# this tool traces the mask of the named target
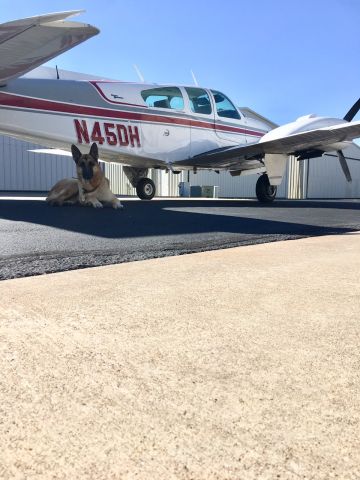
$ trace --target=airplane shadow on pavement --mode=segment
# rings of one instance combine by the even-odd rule
[[[264,206],[255,201],[189,201],[159,200],[150,202],[134,201],[124,201],[125,208],[121,210],[84,208],[80,207],[51,207],[39,200],[13,200],[0,200],[0,280],[98,266],[246,245],[320,235],[349,232],[360,229],[360,202],[309,202],[281,201],[269,206]]]
[[[80,233],[97,237],[118,239],[122,238],[223,232],[247,235],[315,235],[349,231],[360,228],[360,201],[279,201],[269,205],[260,204],[256,201],[203,201],[199,200],[189,201],[164,200],[152,201],[123,201],[125,208],[121,210],[114,210],[110,208],[96,209],[89,207],[72,206],[64,207],[51,207],[41,200],[0,200],[0,219],[46,226],[62,230]]]

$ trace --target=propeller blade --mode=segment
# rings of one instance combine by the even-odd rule
[[[352,180],[349,168],[345,158],[342,151],[341,150],[337,151],[337,152],[340,164],[340,165],[345,176],[347,181],[350,182],[352,182]]]
[[[350,122],[350,121],[354,120],[353,119],[360,109],[360,97],[357,101],[350,109],[346,114],[343,119]]]

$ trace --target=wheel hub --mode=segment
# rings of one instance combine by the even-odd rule
[[[146,184],[144,188],[144,193],[145,191],[146,195],[151,195],[153,192],[153,188],[151,184]]]
[[[267,191],[268,195],[272,196],[274,195],[276,191],[276,187],[269,185],[267,189]]]

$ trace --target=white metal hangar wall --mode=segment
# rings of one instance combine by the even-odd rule
[[[76,176],[75,167],[72,158],[59,155],[33,153],[28,150],[42,148],[41,146],[6,136],[0,136],[0,191],[48,192],[57,181],[63,178],[70,178]],[[178,184],[183,178],[183,174],[177,175],[157,170],[150,170],[149,175],[156,184],[158,196],[179,196]],[[121,165],[105,163],[105,174],[109,179],[113,192],[122,195],[136,195],[136,191],[131,185],[124,173]]]
[[[345,198],[353,199],[360,198],[360,147],[354,144],[344,151],[352,178],[352,182],[347,182],[341,168],[337,156],[332,152],[321,157],[299,162],[293,156],[288,163],[289,170],[288,181],[288,198],[328,199]]]
[[[0,190],[5,191],[48,191],[56,182],[62,178],[72,178],[75,174],[74,162],[71,158],[54,155],[39,154],[27,151],[31,149],[41,148],[40,146],[27,142],[22,141],[6,136],[0,136]]]
[[[227,172],[221,172],[218,174],[212,171],[204,171],[198,170],[196,174],[190,171],[190,185],[215,185],[219,187],[218,192],[218,196],[224,198],[256,198],[256,193],[255,191],[258,175],[232,176]],[[277,198],[287,198],[287,173],[284,179],[280,186],[278,187]],[[187,178],[186,173],[184,178]]]
[[[0,191],[48,191],[58,180],[75,176],[75,170],[73,160],[69,157],[34,153],[27,151],[41,146],[4,136],[0,136]],[[330,156],[325,156],[321,158],[302,162],[297,162],[295,158],[290,158],[284,180],[278,190],[278,198],[360,198],[360,161],[348,160],[350,171],[353,179],[351,183],[346,182],[337,158]],[[178,196],[179,192],[178,186],[179,182],[190,180],[190,185],[219,185],[219,197],[230,198],[255,198],[255,187],[257,175],[231,177],[228,172],[217,173],[206,171],[198,171],[197,175],[192,172],[184,172],[178,175],[157,170],[151,170],[149,176],[155,181],[158,196]],[[124,195],[136,195],[135,191],[124,174],[121,165],[105,163],[105,174],[110,180],[112,190],[117,194]],[[360,158],[360,147],[354,146],[346,151],[347,156]]]
[[[309,160],[309,167],[307,187],[307,198],[313,199],[320,198],[360,198],[360,161],[349,160],[347,161],[352,178],[352,183],[347,182],[341,169],[338,159],[334,157],[325,156],[314,161]]]

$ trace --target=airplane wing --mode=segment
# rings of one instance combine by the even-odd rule
[[[9,80],[22,75],[51,59],[81,43],[99,33],[98,29],[90,25],[77,22],[69,22],[64,20],[82,12],[82,10],[77,10],[50,14],[27,18],[0,24],[0,85],[4,85]]]
[[[356,138],[360,137],[360,121],[348,122],[327,127],[289,135],[274,139],[246,145],[233,146],[212,150],[195,156],[190,159],[174,163],[174,166],[182,166],[214,169],[219,168],[238,170],[246,170],[260,167],[262,164],[261,159],[267,154],[284,154],[288,155],[295,154],[302,151],[321,149],[333,144],[340,142],[350,141]]]

